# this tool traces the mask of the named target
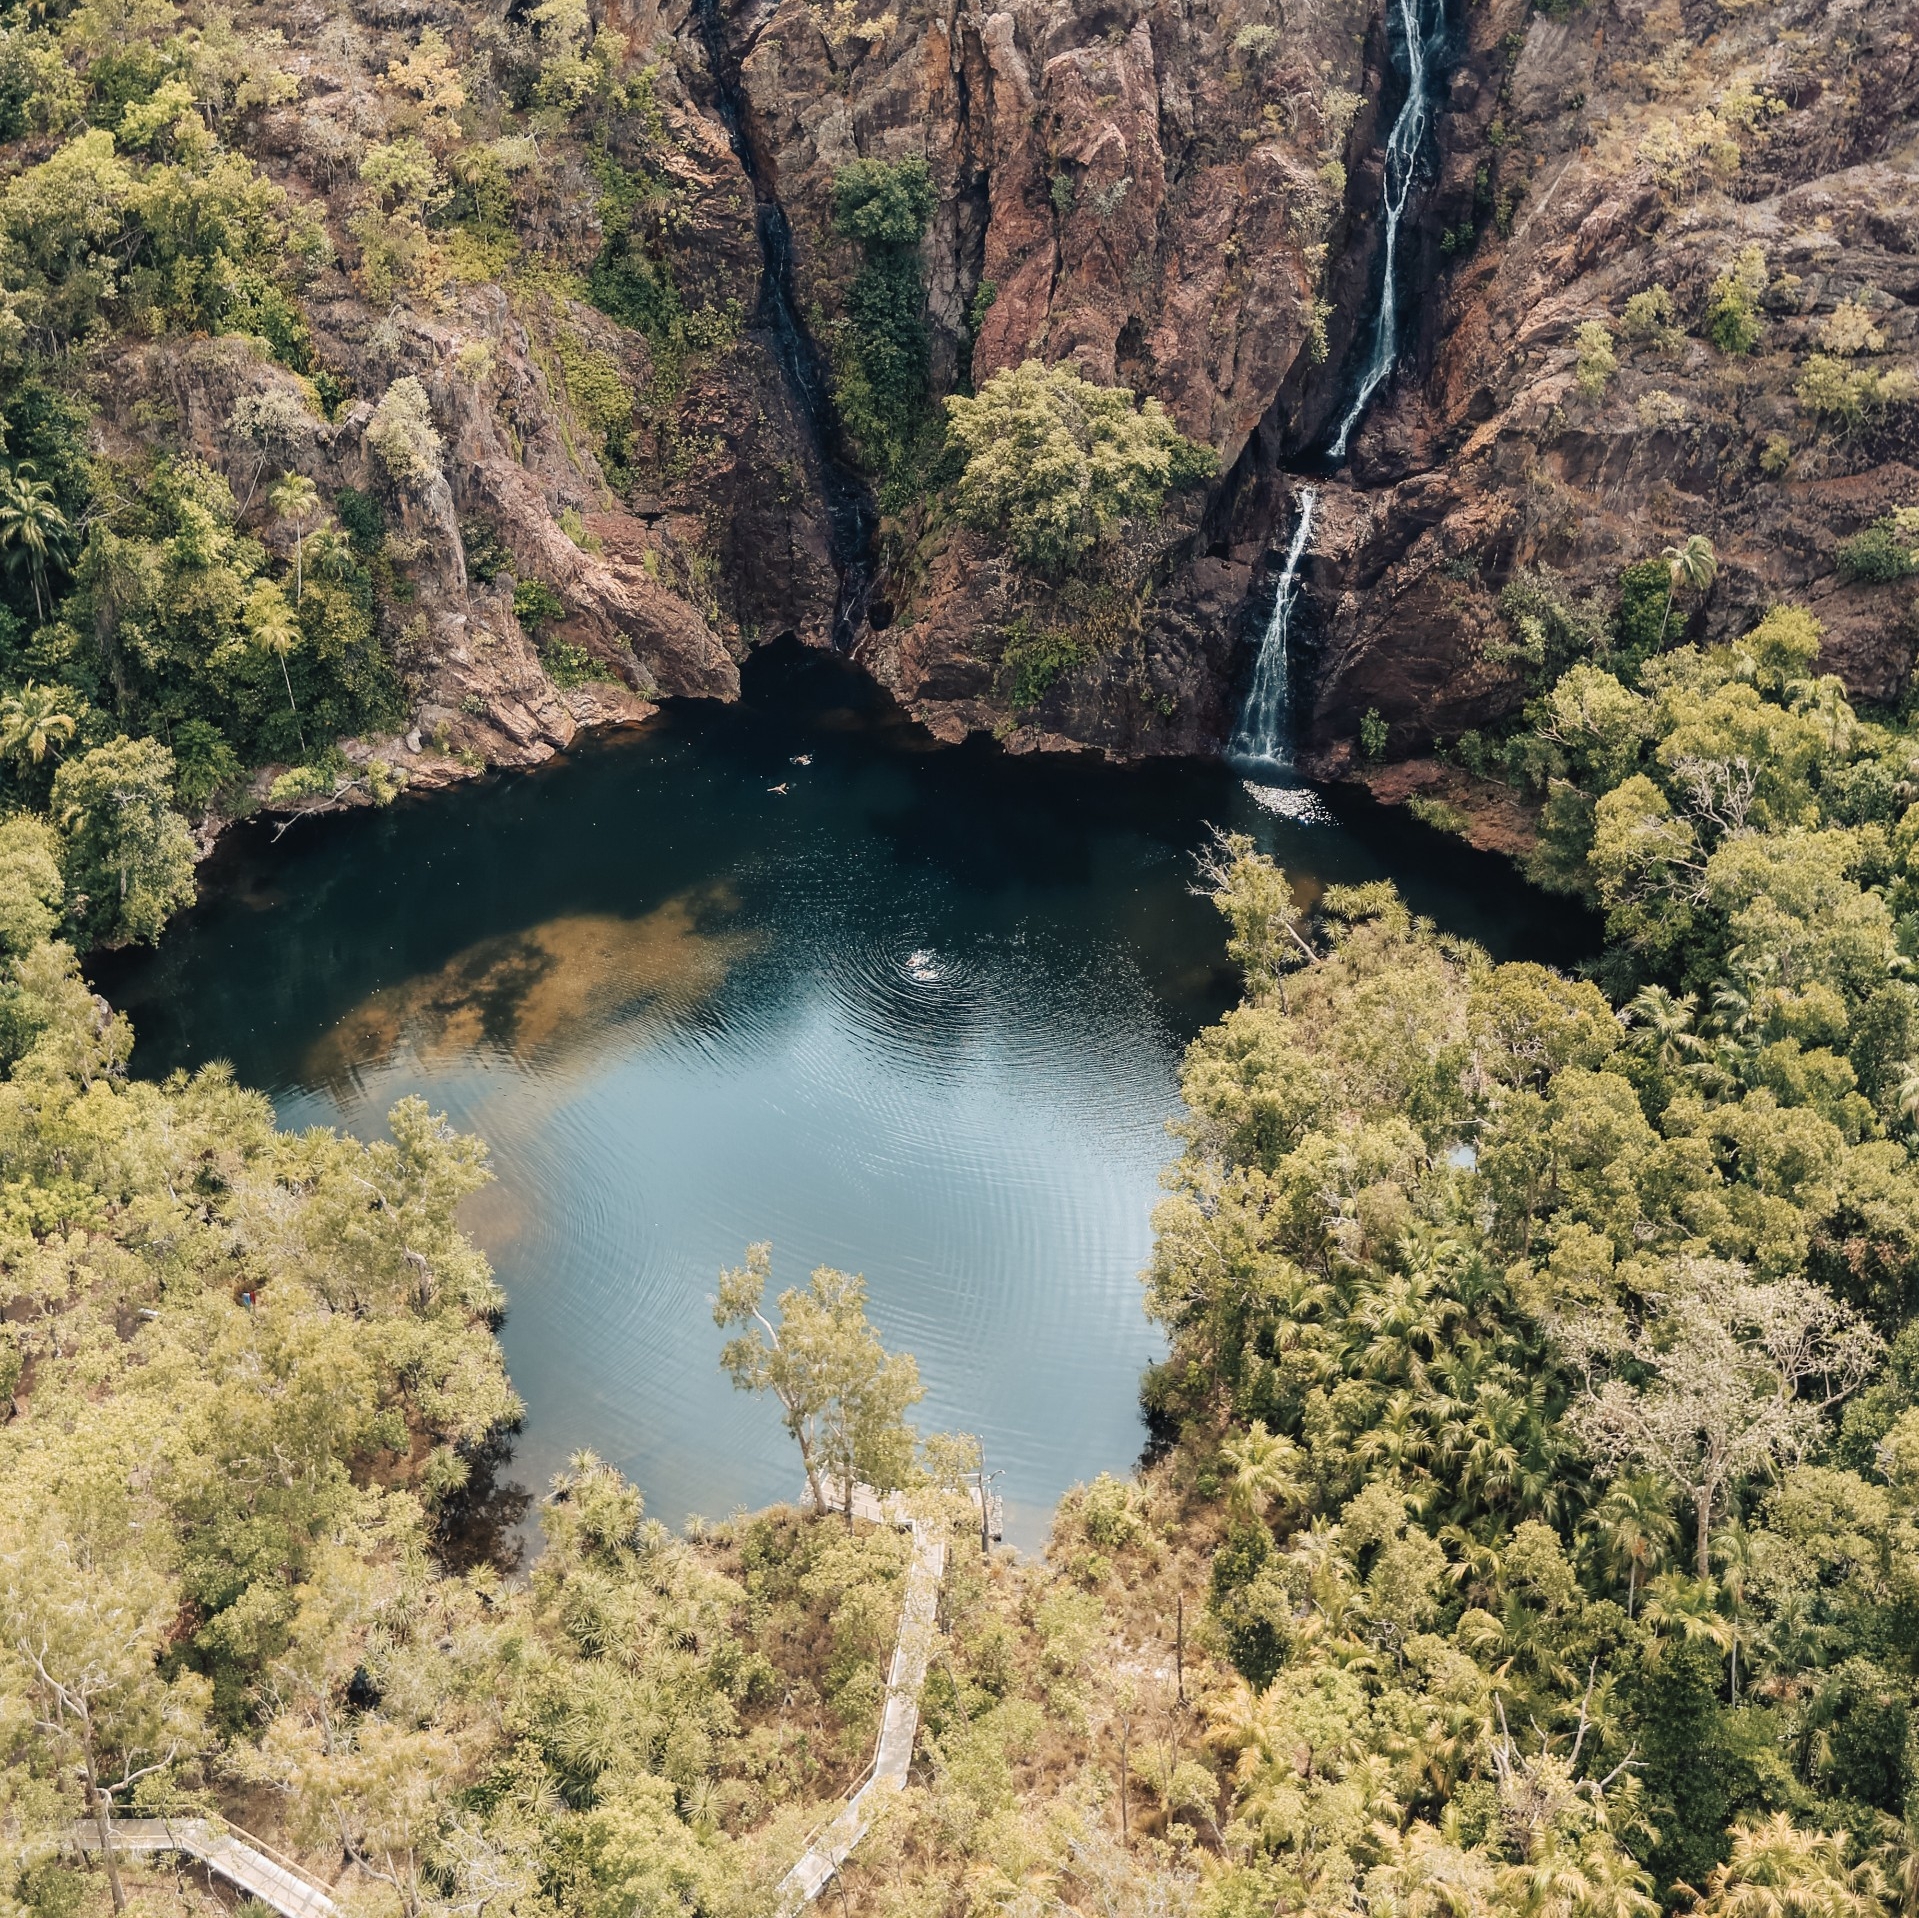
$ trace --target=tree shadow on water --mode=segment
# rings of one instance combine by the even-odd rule
[[[470,1458],[466,1485],[440,1504],[434,1539],[446,1570],[459,1576],[487,1565],[507,1578],[522,1570],[529,1543],[522,1528],[534,1498],[525,1487],[502,1476],[511,1465],[515,1430],[495,1432]]]

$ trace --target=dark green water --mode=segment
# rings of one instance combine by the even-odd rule
[[[535,1488],[580,1445],[624,1466],[668,1521],[793,1495],[798,1471],[771,1407],[730,1392],[708,1306],[718,1270],[755,1238],[774,1242],[776,1285],[826,1262],[866,1273],[882,1337],[917,1354],[927,1389],[922,1428],[978,1430],[1006,1491],[1010,1536],[1034,1544],[1061,1489],[1139,1454],[1136,1378],[1160,1346],[1139,1299],[1181,1046],[1232,998],[1220,920],[1187,890],[1208,822],[1246,829],[1304,881],[1395,877],[1420,911],[1508,956],[1568,957],[1588,932],[1494,861],[1370,806],[1315,825],[1275,817],[1218,765],[1111,767],[935,745],[838,662],[790,652],[756,662],[742,707],[684,706],[542,769],[366,814],[234,835],[206,876],[207,900],[154,953],[103,967],[101,985],[134,1017],[143,1072],[223,1058],[272,1096],[284,1123],[377,1132],[392,1101],[416,1090],[492,1143],[498,1180],[469,1216],[509,1292],[505,1353],[529,1411],[513,1474]]]

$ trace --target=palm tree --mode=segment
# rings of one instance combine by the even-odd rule
[[[1763,1820],[1743,1822],[1734,1827],[1730,1857],[1713,1870],[1698,1909],[1705,1918],[1825,1918],[1879,1918],[1885,1884],[1871,1862],[1850,1868],[1846,1865],[1847,1834],[1798,1829],[1784,1811]]]
[[[1587,1834],[1582,1845],[1582,1867],[1589,1887],[1578,1908],[1581,1918],[1656,1918],[1661,1906],[1651,1895],[1653,1879],[1609,1833],[1597,1830]]]
[[[1711,1578],[1698,1578],[1679,1571],[1662,1572],[1647,1583],[1644,1620],[1656,1635],[1692,1641],[1702,1639],[1724,1650],[1732,1641],[1732,1628],[1717,1608],[1718,1586]]]
[[[69,701],[63,690],[29,681],[25,687],[0,700],[0,753],[10,757],[23,753],[36,765],[43,761],[50,750],[59,758],[58,746],[71,739],[76,728],[76,718],[65,709]]]
[[[1498,1909],[1528,1914],[1528,1918],[1568,1918],[1584,1909],[1594,1888],[1576,1851],[1550,1827],[1533,1832],[1524,1846],[1524,1862],[1505,1865],[1498,1872]]]
[[[59,559],[72,529],[55,500],[51,484],[36,478],[33,462],[24,459],[0,476],[0,548],[10,548],[9,567],[24,565],[33,585],[37,618],[43,623],[47,615],[46,577],[48,557]]]
[[[1757,1553],[1752,1535],[1741,1524],[1733,1522],[1714,1535],[1711,1547],[1713,1557],[1720,1569],[1720,1591],[1727,1604],[1730,1658],[1729,1704],[1737,1705],[1738,1662],[1740,1645],[1751,1640],[1744,1622],[1744,1599],[1757,1567]]]
[[[1903,1819],[1880,1815],[1885,1838],[1875,1856],[1883,1862],[1890,1885],[1898,1918],[1919,1918],[1919,1806],[1910,1799]]]
[[[1697,994],[1689,993],[1677,997],[1664,986],[1650,985],[1642,988],[1625,1009],[1622,1018],[1638,1024],[1653,1042],[1657,1063],[1666,1070],[1673,1070],[1689,1060],[1704,1056],[1709,1049],[1693,1029],[1698,1006]]]
[[[1258,1517],[1275,1498],[1297,1501],[1304,1493],[1295,1471],[1299,1458],[1298,1448],[1288,1437],[1270,1432],[1263,1420],[1255,1420],[1243,1437],[1227,1439],[1221,1446],[1222,1461],[1233,1471],[1228,1497],[1236,1508]]]
[[[1354,1346],[1360,1368],[1377,1378],[1402,1378],[1423,1386],[1424,1364],[1443,1344],[1448,1326],[1464,1314],[1447,1281],[1460,1249],[1452,1239],[1422,1240],[1409,1235],[1401,1238],[1395,1250],[1401,1270],[1368,1269],[1348,1321],[1371,1336]]]
[[[300,723],[287,665],[288,655],[300,644],[301,632],[279,586],[263,581],[253,589],[246,606],[245,623],[250,639],[257,645],[277,656],[281,664],[291,711],[295,718],[303,756],[305,751],[303,727]]]
[[[317,488],[312,480],[303,475],[288,472],[270,491],[269,503],[276,516],[288,523],[295,534],[296,605],[303,601],[303,551],[305,538],[316,527],[320,514],[320,502]]]
[[[1716,552],[1710,540],[1700,534],[1692,534],[1681,545],[1664,547],[1662,555],[1669,573],[1669,589],[1660,632],[1660,644],[1664,640],[1676,591],[1682,584],[1701,592],[1710,588],[1716,579],[1718,564]]]
[[[1895,1095],[1897,1107],[1901,1115],[1910,1122],[1919,1121],[1919,1061],[1909,1059],[1900,1062],[1897,1068],[1901,1076]]]
[[[1779,974],[1777,954],[1752,952],[1740,945],[1729,956],[1729,976],[1716,980],[1712,988],[1713,1022],[1716,1029],[1719,1066],[1733,1079],[1744,1080],[1765,1039],[1766,1008],[1761,998]]]
[[[1814,722],[1828,751],[1839,757],[1849,752],[1857,735],[1858,719],[1845,696],[1843,684],[1833,675],[1825,675],[1812,682],[1799,682],[1788,690],[1793,694],[1792,711]]]
[[[1673,1514],[1671,1488],[1656,1475],[1642,1473],[1620,1477],[1585,1521],[1615,1577],[1621,1567],[1628,1571],[1628,1613],[1634,1614],[1639,1585],[1664,1562],[1679,1538],[1679,1525]]]

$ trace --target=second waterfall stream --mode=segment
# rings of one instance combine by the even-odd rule
[[[1289,624],[1298,593],[1299,570],[1310,538],[1318,499],[1317,489],[1306,487],[1300,493],[1298,518],[1279,581],[1272,611],[1262,639],[1251,684],[1227,755],[1232,762],[1251,768],[1282,772],[1291,766],[1290,687],[1291,670]]]

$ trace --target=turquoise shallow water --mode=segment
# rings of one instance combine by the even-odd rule
[[[504,1350],[529,1412],[511,1474],[535,1489],[580,1445],[620,1463],[669,1522],[794,1495],[798,1469],[771,1407],[733,1393],[719,1373],[709,1302],[718,1272],[756,1238],[773,1241],[776,1284],[797,1283],[820,1262],[866,1273],[882,1337],[917,1354],[927,1390],[921,1427],[979,1431],[1007,1498],[1009,1536],[1033,1546],[1064,1487],[1139,1456],[1138,1374],[1161,1347],[1139,1304],[1181,1047],[1233,994],[1220,920],[1188,887],[1209,822],[1250,831],[1305,883],[1394,876],[1422,911],[1508,955],[1565,956],[1587,930],[1490,860],[1370,806],[1306,824],[1271,812],[1222,766],[1128,768],[936,746],[837,661],[789,652],[755,662],[742,707],[685,706],[540,770],[362,815],[234,836],[207,876],[207,900],[151,954],[113,960],[100,982],[134,1018],[144,1072],[224,1057],[272,1095],[283,1122],[377,1132],[392,1101],[415,1090],[491,1143],[498,1180],[469,1214],[509,1293]]]

